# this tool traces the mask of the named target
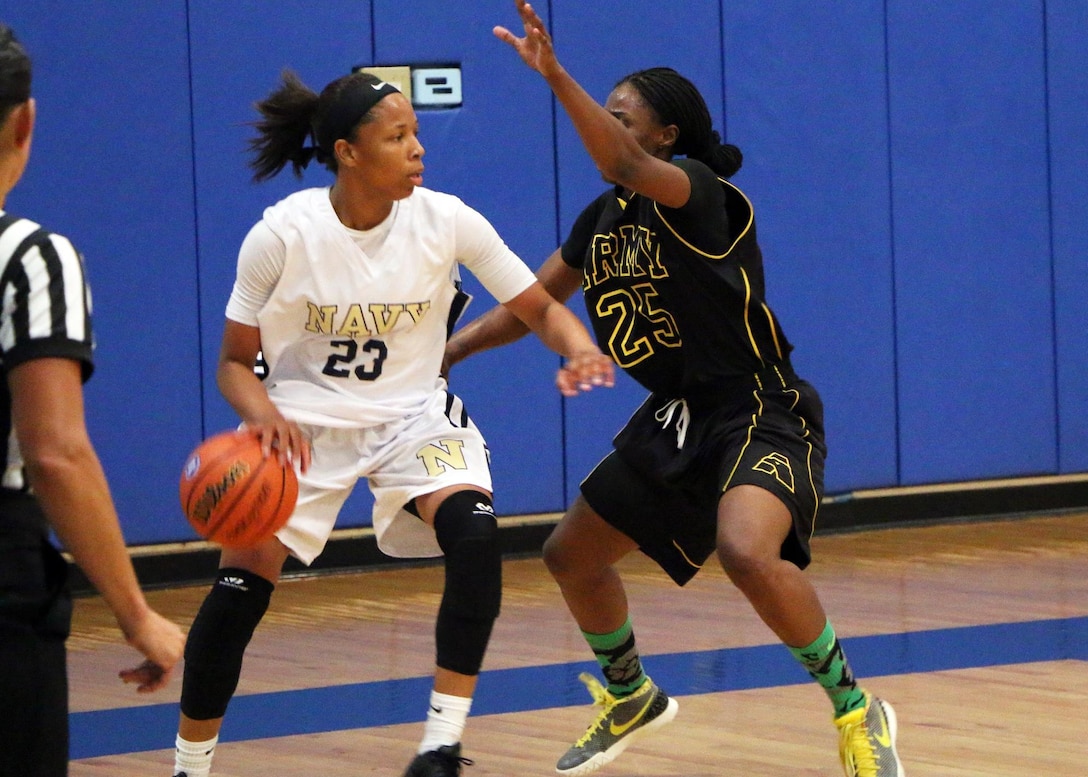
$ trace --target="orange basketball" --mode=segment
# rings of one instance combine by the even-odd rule
[[[229,431],[208,437],[190,454],[182,470],[179,486],[181,506],[189,522],[201,537],[231,548],[251,547],[270,537],[286,523],[294,509],[298,494],[298,482],[293,466],[282,466],[275,455],[263,458],[258,437],[247,432]]]

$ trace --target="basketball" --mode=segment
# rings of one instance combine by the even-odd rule
[[[297,476],[292,466],[281,465],[275,453],[267,458],[262,456],[259,438],[247,432],[227,431],[208,438],[195,448],[184,463],[179,484],[180,503],[186,517],[199,536],[229,548],[250,548],[269,538],[286,523],[294,509],[298,494]]]

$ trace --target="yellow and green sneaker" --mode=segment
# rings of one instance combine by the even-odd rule
[[[580,739],[559,760],[556,766],[557,774],[576,777],[590,773],[609,763],[640,737],[658,729],[673,720],[678,710],[678,703],[667,695],[648,678],[633,694],[617,699],[590,674],[582,673],[579,678],[587,687],[596,705],[602,708],[594,721]]]
[[[897,719],[892,707],[886,702],[867,693],[865,705],[834,720],[840,732],[840,756],[847,777],[905,777],[905,772],[896,750]]]

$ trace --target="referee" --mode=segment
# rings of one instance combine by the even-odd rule
[[[84,280],[81,256],[67,239],[4,210],[6,197],[21,177],[29,157],[36,105],[31,96],[31,62],[11,30],[0,22],[0,360],[0,697],[0,777],[62,777],[68,773],[68,700],[65,642],[70,627],[71,607],[65,560],[48,539],[52,528],[112,610],[127,642],[146,657],[142,665],[119,672],[122,679],[150,692],[165,685],[183,650],[183,631],[147,606],[128,555],[105,476],[85,428],[82,384],[92,373],[90,294]]]

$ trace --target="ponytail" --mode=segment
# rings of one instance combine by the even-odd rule
[[[308,88],[293,71],[283,70],[281,85],[267,97],[254,105],[262,118],[252,123],[258,134],[247,143],[253,155],[249,165],[253,171],[253,180],[259,182],[275,177],[290,162],[296,177],[301,177],[302,171],[315,156],[315,147],[305,144],[312,131],[312,121],[319,103],[319,96]]]
[[[256,181],[263,181],[276,175],[290,162],[297,178],[312,159],[336,174],[338,167],[334,150],[336,140],[353,137],[357,126],[373,121],[372,108],[387,95],[400,92],[397,88],[369,73],[359,71],[341,77],[328,84],[319,95],[304,85],[295,72],[284,70],[281,85],[270,96],[254,105],[263,118],[253,123],[259,135],[249,141],[249,147],[254,156],[250,163]]]

